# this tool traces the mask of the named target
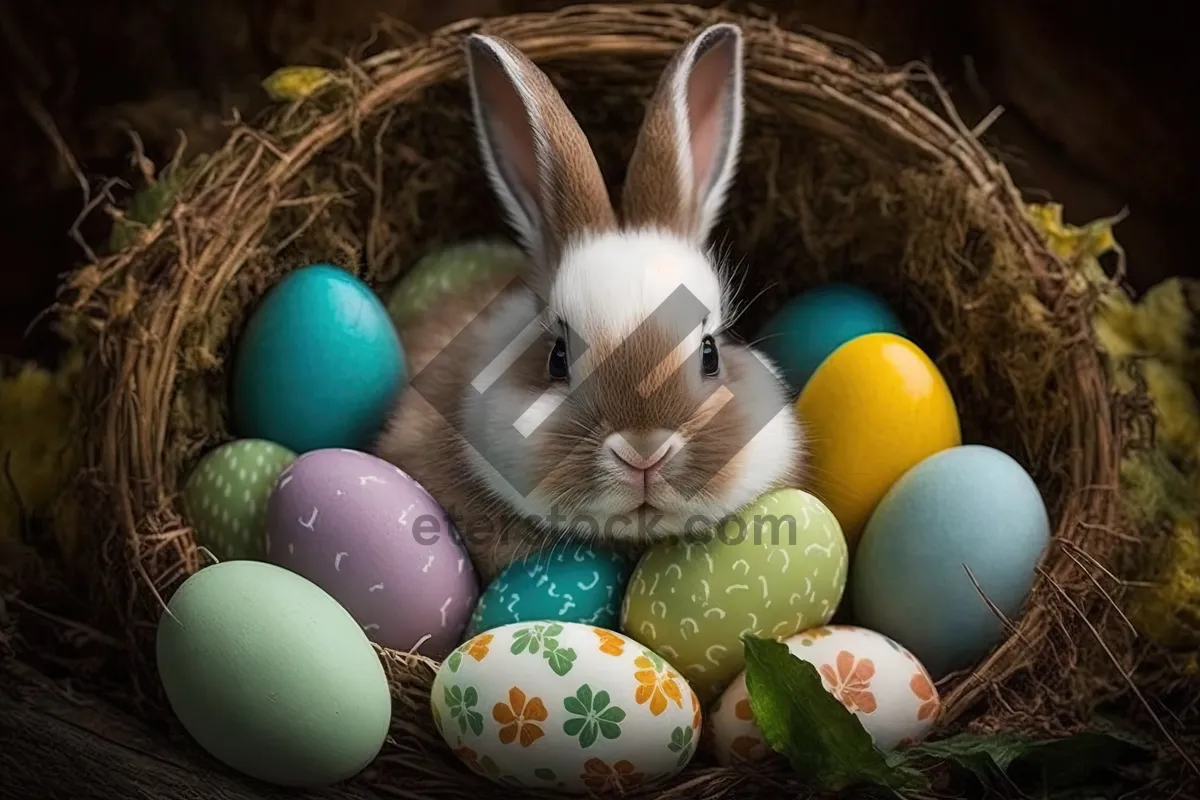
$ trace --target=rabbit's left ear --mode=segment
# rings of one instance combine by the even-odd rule
[[[701,245],[706,241],[722,209],[736,167],[741,143],[743,116],[743,38],[739,26],[720,23],[707,28],[689,42],[669,64],[648,107],[629,168],[622,197],[622,213],[627,227],[663,227]]]
[[[588,140],[548,77],[511,43],[494,37],[472,34],[466,42],[468,77],[479,145],[491,185],[504,206],[510,220],[542,279],[548,280],[568,243],[577,236],[616,229],[616,218],[601,173]]]

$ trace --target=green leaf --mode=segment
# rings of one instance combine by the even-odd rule
[[[556,639],[552,638],[546,638],[543,640],[543,644],[545,651],[550,652],[555,651],[558,647],[558,643]]]
[[[620,726],[615,722],[602,719],[597,723],[601,735],[605,738],[610,740],[619,738],[621,731]]]
[[[1108,724],[1100,723],[1089,730],[1064,738],[1039,740],[1008,733],[986,735],[962,734],[942,740],[920,744],[905,750],[902,755],[907,762],[928,758],[950,763],[971,773],[985,784],[994,784],[1006,779],[1021,785],[1036,786],[1045,791],[1083,785],[1129,764],[1146,760],[1154,755],[1152,746]]]
[[[543,781],[552,782],[557,780],[556,774],[551,770],[547,768],[539,768],[534,771],[534,776]]]
[[[602,690],[600,692],[596,693],[591,704],[591,710],[598,713],[601,712],[609,706],[610,702],[610,696],[606,691]]]
[[[463,694],[463,705],[467,707],[474,707],[478,702],[478,695],[477,690],[473,687],[468,687]]]
[[[575,696],[586,711],[582,712],[586,714],[592,709],[593,703],[593,694],[589,685],[585,684],[578,688]]]
[[[580,746],[585,749],[594,744],[597,739],[599,726],[595,721],[588,719],[579,737]]]
[[[575,651],[571,648],[565,648],[556,650],[549,654],[548,659],[551,668],[558,676],[565,676],[571,669],[576,656]]]
[[[122,217],[114,221],[108,245],[110,253],[119,253],[135,242],[142,230],[158,221],[174,205],[177,192],[199,163],[173,170],[166,170],[134,196]]]
[[[598,718],[603,721],[615,723],[620,723],[626,718],[626,712],[619,707],[612,706],[599,713]]]
[[[582,704],[580,700],[576,697],[566,697],[563,702],[566,710],[573,715],[580,716],[587,716],[589,712],[588,708]]]
[[[768,744],[787,758],[795,770],[823,789],[835,791],[862,784],[874,784],[898,791],[923,788],[928,784],[921,773],[903,764],[889,762],[854,715],[826,690],[816,668],[811,664],[792,655],[785,644],[748,635],[745,640],[746,680],[752,713]]]
[[[564,629],[561,624],[554,623],[545,628],[545,636],[550,637],[555,637],[561,635]]]
[[[682,749],[684,745],[683,728],[677,727],[672,730],[670,745],[669,743],[668,748],[673,752],[678,752]]]
[[[451,673],[456,672],[461,664],[462,659],[462,655],[459,651],[454,651],[447,660],[448,667]]]
[[[467,717],[471,730],[477,737],[482,735],[483,727],[483,719],[481,714],[477,712],[469,712]]]
[[[586,717],[581,716],[569,719],[564,723],[563,728],[565,734],[570,737],[575,737],[579,735],[587,721]]]

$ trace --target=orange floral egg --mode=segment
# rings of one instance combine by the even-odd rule
[[[449,747],[474,772],[500,784],[570,793],[622,793],[670,777],[682,770],[695,754],[704,722],[699,698],[677,669],[659,654],[616,631],[579,623],[548,621],[509,624],[493,628],[462,643],[440,667],[432,689],[432,719]]]
[[[887,750],[918,742],[926,736],[939,716],[940,700],[930,675],[911,653],[885,636],[860,627],[833,625],[819,627],[790,638],[785,642],[793,655],[810,663],[816,668],[825,688],[859,719],[878,747]],[[728,687],[709,716],[715,756],[722,765],[761,760],[772,751],[754,720],[743,672]]]

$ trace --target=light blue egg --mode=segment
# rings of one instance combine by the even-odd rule
[[[322,448],[365,449],[381,428],[408,376],[403,348],[384,305],[370,287],[349,272],[324,263],[294,270],[269,292],[252,315],[237,347],[231,387],[234,425],[241,437],[271,440],[300,454]]]
[[[625,586],[634,567],[633,561],[619,554],[592,548],[585,545],[572,545],[540,551],[510,565],[497,576],[482,595],[470,620],[466,637],[514,622],[543,621],[577,622],[607,629],[617,629]]]
[[[888,305],[872,293],[849,284],[831,283],[815,288],[791,300],[770,319],[759,334],[757,348],[776,363],[794,392],[799,392],[823,361],[843,344],[862,335],[884,332],[905,336],[902,325]]]
[[[905,473],[883,497],[866,526],[852,564],[850,586],[855,623],[895,639],[914,654],[936,679],[973,664],[1004,638],[1005,628],[979,590],[1010,620],[1018,617],[1033,585],[1037,568],[1048,546],[1051,532],[1046,506],[1034,481],[1017,461],[997,449],[978,445],[965,445],[935,453]]]

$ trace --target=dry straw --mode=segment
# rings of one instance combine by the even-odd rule
[[[88,435],[87,521],[99,550],[79,562],[104,625],[123,632],[133,657],[132,690],[150,716],[163,711],[149,654],[164,597],[203,562],[176,499],[183,481],[201,453],[226,439],[225,365],[252,304],[285,272],[317,259],[335,261],[383,288],[432,247],[467,237],[505,232],[476,155],[469,123],[461,44],[465,33],[480,30],[512,40],[552,76],[590,136],[611,189],[617,187],[646,98],[669,55],[702,26],[731,15],[687,6],[587,6],[457,25],[396,49],[347,61],[321,93],[236,128],[222,150],[178,172],[174,204],[134,234],[123,250],[98,259],[69,278],[62,304],[67,319],[94,351],[82,382],[94,424]],[[947,376],[962,413],[965,439],[1001,447],[1027,466],[1042,489],[1054,519],[1055,539],[1027,612],[1012,625],[1010,639],[968,674],[955,676],[942,687],[947,728],[1066,730],[1087,717],[1097,690],[1091,664],[1111,660],[1117,680],[1131,657],[1130,638],[1115,624],[1104,568],[1123,553],[1116,495],[1123,423],[1090,332],[1091,290],[1047,251],[1004,167],[984,149],[931,76],[919,65],[893,70],[855,44],[821,34],[786,32],[766,20],[737,17],[747,36],[748,119],[741,173],[731,200],[723,246],[745,262],[745,299],[758,297],[742,322],[749,333],[789,294],[833,277],[855,281],[885,294]],[[488,789],[445,749],[429,719],[428,692],[435,665],[421,656],[389,652],[385,654],[396,702],[392,737],[379,761],[360,779],[397,796],[468,798]],[[707,797],[801,796],[802,783],[777,768],[723,770],[697,763],[661,796]]]

